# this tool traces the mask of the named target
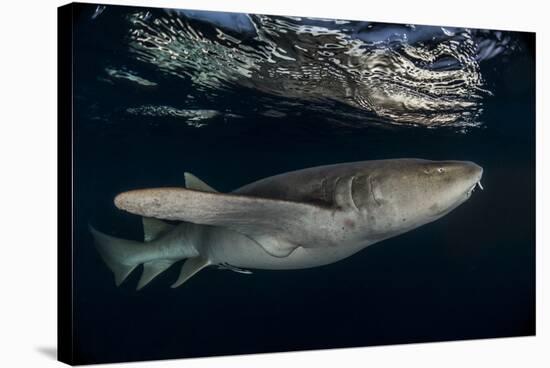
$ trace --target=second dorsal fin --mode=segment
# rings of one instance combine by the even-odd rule
[[[142,217],[143,228],[144,234],[144,241],[149,242],[154,240],[158,238],[173,228],[175,226],[154,218]]]

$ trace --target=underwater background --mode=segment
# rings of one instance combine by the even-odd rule
[[[81,364],[440,341],[532,335],[535,331],[535,34],[529,33],[323,19],[79,4],[74,9],[74,305],[74,336],[76,361]],[[141,271],[135,270],[119,288],[94,247],[88,223],[108,234],[127,239],[143,240],[141,218],[116,210],[112,201],[115,195],[129,189],[164,186],[183,186],[186,170],[223,192],[271,175],[313,166],[354,161],[406,157],[440,160],[471,160],[484,167],[483,191],[476,191],[466,203],[436,222],[369,247],[355,255],[334,264],[306,270],[280,271],[253,270],[252,276],[207,267],[179,288],[171,289],[182,262],[178,262],[141,291],[134,291]]]

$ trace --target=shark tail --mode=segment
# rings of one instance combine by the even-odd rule
[[[94,239],[96,248],[107,266],[113,272],[117,286],[121,285],[137,266],[143,264],[143,271],[137,286],[137,290],[141,289],[180,259],[189,258],[184,264],[177,280],[172,287],[178,287],[199,271],[210,264],[207,260],[202,258],[193,247],[179,248],[183,253],[175,257],[167,258],[158,252],[160,247],[167,245],[164,236],[172,230],[174,226],[160,220],[143,217],[144,242],[123,239],[114,237],[101,232],[89,225],[89,229]]]
[[[141,262],[139,261],[145,254],[144,244],[136,241],[117,238],[103,233],[89,225],[89,229],[94,238],[95,246],[105,263],[114,274],[116,286],[120,286],[123,282]]]
[[[146,243],[154,240],[170,229],[171,225],[155,220],[143,218],[145,238],[145,243],[118,238],[102,233],[89,225],[89,229],[94,238],[96,247],[98,251],[105,263],[113,273],[115,278],[115,285],[120,286],[124,280],[128,277],[137,266],[143,263],[143,271],[137,286],[137,290],[141,289],[161,273],[168,269],[177,260],[165,259],[156,259],[157,248],[152,244]]]

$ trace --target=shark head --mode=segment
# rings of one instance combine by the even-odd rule
[[[480,182],[482,175],[483,169],[473,162],[461,161],[433,161],[414,159],[388,161],[387,165],[381,165],[367,175],[361,177],[355,183],[358,187],[352,194],[355,203],[359,204],[365,215],[370,236],[384,238],[402,233],[440,218],[448,213],[467,200],[478,185],[482,190]]]

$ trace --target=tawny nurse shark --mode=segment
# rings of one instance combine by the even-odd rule
[[[171,287],[177,287],[205,267],[213,265],[243,273],[251,273],[246,269],[263,269],[280,270],[309,268],[329,264],[350,256],[370,245],[398,235],[441,218],[468,199],[477,185],[481,188],[482,168],[474,163],[463,161],[433,161],[418,159],[392,159],[338,164],[309,168],[277,175],[254,182],[228,193],[220,193],[191,174],[185,172],[186,188],[159,188],[134,190],[118,194],[114,201],[118,208],[143,217],[144,242],[117,239],[90,228],[101,256],[115,275],[115,281],[118,286],[138,265],[143,264],[143,272],[137,288],[142,288],[177,261],[185,259],[179,278]],[[181,221],[176,225],[161,220]]]

